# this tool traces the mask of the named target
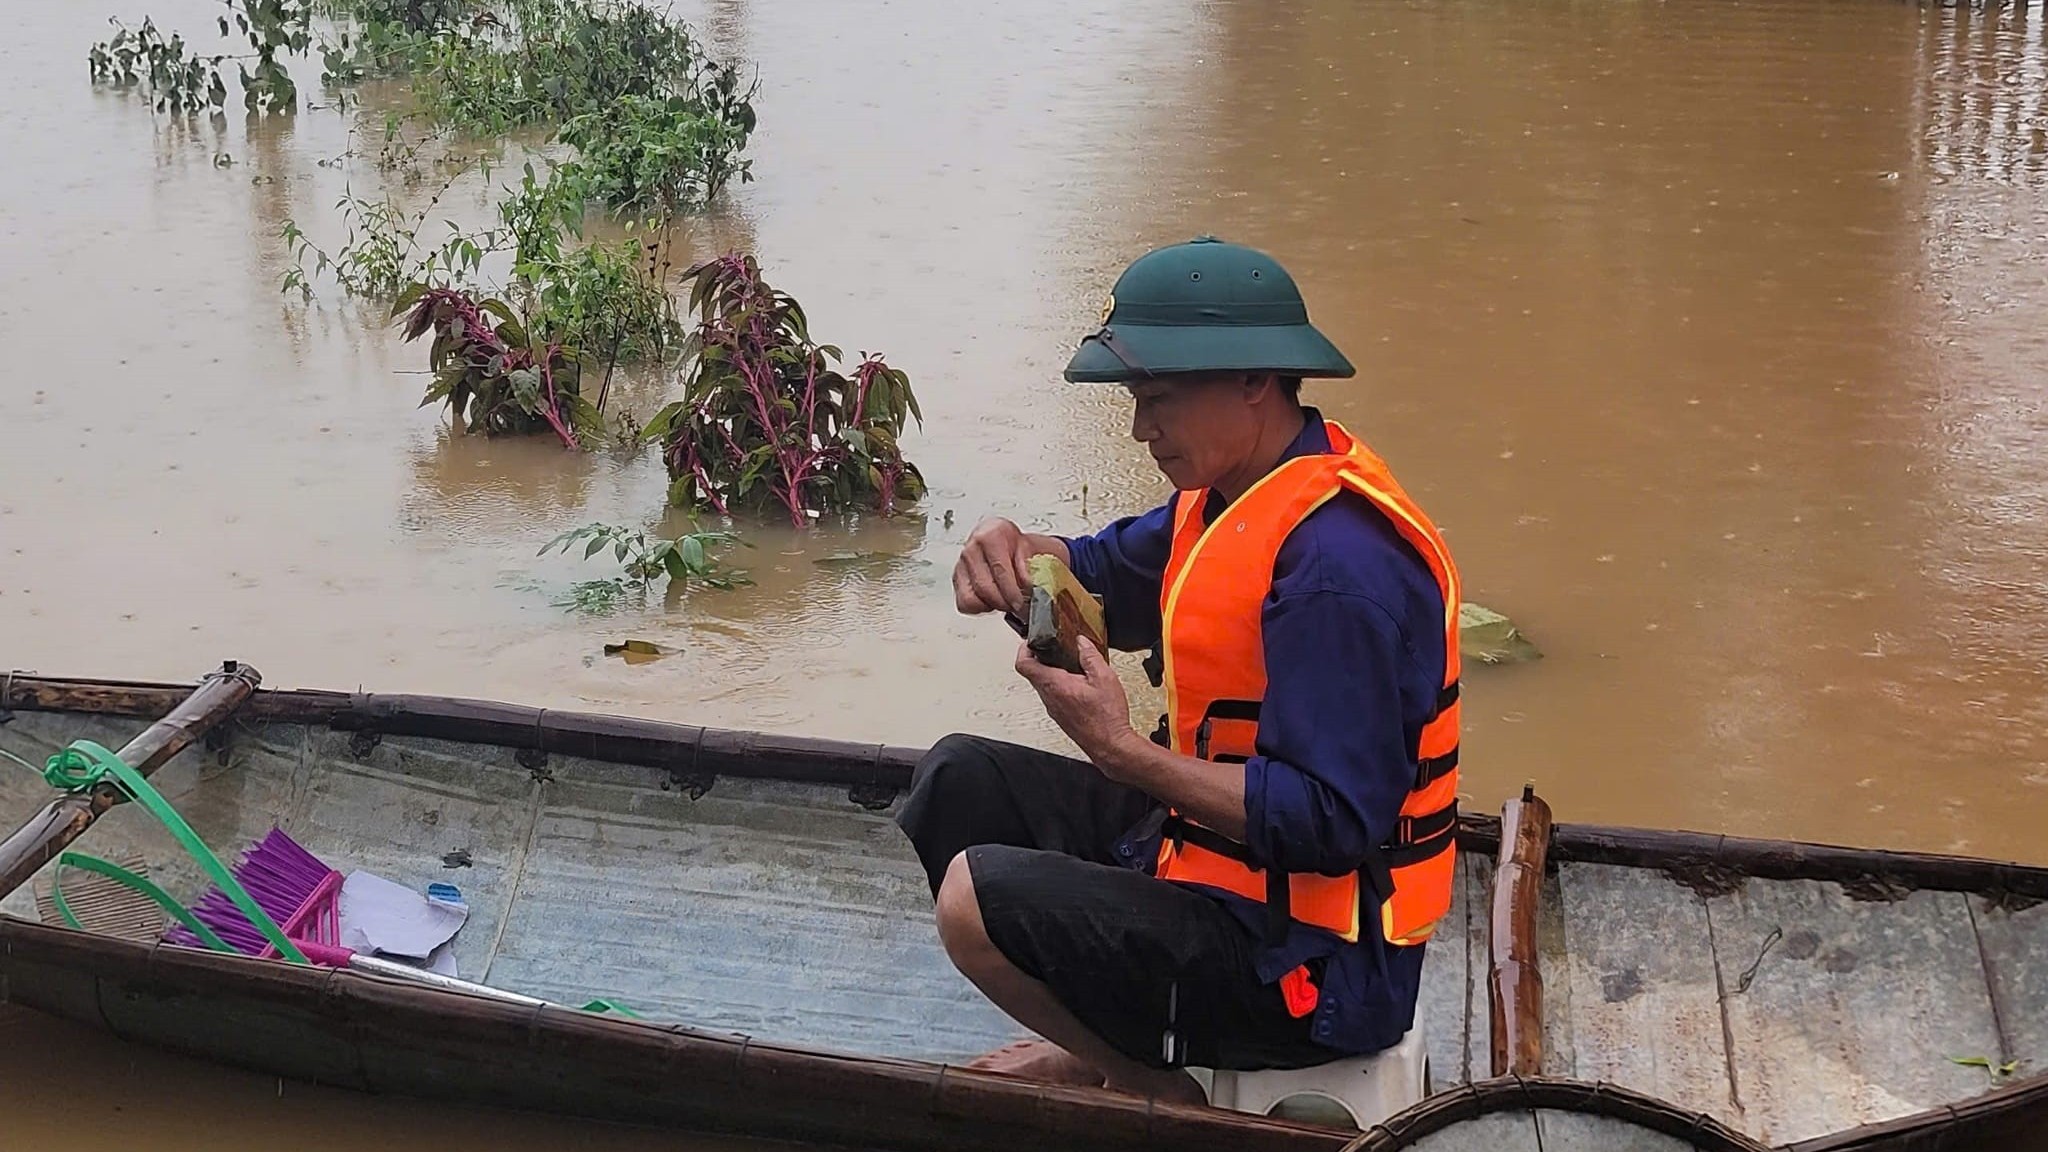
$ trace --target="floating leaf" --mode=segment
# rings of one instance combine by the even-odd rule
[[[603,648],[605,654],[621,656],[627,664],[638,664],[650,662],[674,654],[674,650],[663,648],[651,642],[638,639],[630,639],[617,643],[606,643]]]
[[[814,559],[814,564],[826,567],[841,567],[859,564],[879,559],[887,559],[889,555],[866,550],[838,552]]]
[[[1463,656],[1489,664],[1524,662],[1540,658],[1541,653],[1534,644],[1525,638],[1508,618],[1483,606],[1465,601],[1459,608],[1460,651]]]

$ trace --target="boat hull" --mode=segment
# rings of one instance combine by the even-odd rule
[[[111,1028],[130,1038],[321,1083],[732,1132],[891,1147],[991,1145],[989,1124],[1075,1147],[1150,1148],[1155,1130],[1130,1128],[1128,1100],[1101,1091],[1044,1089],[946,1067],[1021,1033],[951,969],[937,943],[924,876],[890,818],[919,752],[442,698],[259,691],[207,745],[189,748],[157,773],[160,788],[225,853],[279,825],[338,868],[364,868],[409,886],[456,882],[473,908],[455,947],[460,975],[552,1002],[539,1012],[364,977],[115,941],[0,920],[0,998]],[[2048,1126],[2048,870],[1969,858],[1561,823],[1553,829],[1535,917],[1544,1077],[1623,1085],[1769,1145],[1907,1150],[1960,1123],[1998,1134]],[[1498,821],[1466,815],[1452,909],[1425,955],[1421,1013],[1434,1083],[1444,1089],[1490,1077],[1488,958]],[[190,691],[177,686],[11,678],[0,696],[0,746],[32,760],[82,736],[116,748]],[[146,860],[171,890],[191,896],[204,882],[146,815],[125,805],[101,818],[77,849]],[[1332,1134],[1201,1108],[1172,1113],[1176,1146],[1325,1147]],[[0,817],[22,817],[50,795],[30,773],[0,773]],[[649,1018],[633,1023],[576,1010],[601,996]],[[0,903],[25,921],[38,915],[25,888]],[[806,1094],[796,1106],[772,1103],[768,1088],[794,1083]]]

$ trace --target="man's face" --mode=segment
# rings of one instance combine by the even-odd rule
[[[1127,386],[1135,402],[1132,437],[1148,447],[1156,465],[1178,489],[1191,490],[1211,486],[1235,470],[1256,448],[1260,428],[1252,404],[1264,392],[1265,378],[1234,374],[1200,374],[1130,382]]]

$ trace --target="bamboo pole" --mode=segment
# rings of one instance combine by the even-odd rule
[[[1521,797],[1504,803],[1499,857],[1494,879],[1490,939],[1491,1076],[1537,1076],[1541,1072],[1543,1037],[1543,991],[1535,937],[1546,854],[1551,832],[1551,812],[1546,802],[1536,796],[1532,785],[1526,785]]]
[[[208,674],[182,702],[119,750],[117,755],[140,775],[150,775],[227,716],[254,692],[262,677],[255,668],[229,660],[219,671]],[[90,790],[59,795],[0,844],[0,898],[12,892],[87,830],[100,816],[127,798],[110,783],[101,783]]]

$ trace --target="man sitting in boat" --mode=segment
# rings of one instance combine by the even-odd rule
[[[1015,664],[1086,761],[965,734],[943,738],[921,763],[899,820],[930,877],[940,937],[957,967],[997,1005],[1038,1037],[977,1059],[980,1068],[1188,1102],[1203,1098],[1186,1066],[1249,1070],[1307,1066],[1394,1045],[1412,1024],[1425,941],[1450,904],[1457,786],[1457,573],[1440,534],[1363,442],[1298,399],[1303,377],[1351,377],[1354,367],[1311,323],[1291,275],[1264,253],[1207,237],[1145,254],[1119,277],[1099,329],[1084,339],[1065,372],[1068,381],[1124,384],[1136,402],[1132,431],[1177,490],[1166,504],[1078,539],[1024,533],[1008,519],[984,520],[967,540],[953,578],[962,613],[1027,612],[1029,556],[1053,554],[1103,603],[1111,648],[1152,651],[1146,669],[1169,707],[1149,739],[1132,727],[1125,689],[1100,652],[1084,641],[1079,675],[1040,662],[1022,645]]]

